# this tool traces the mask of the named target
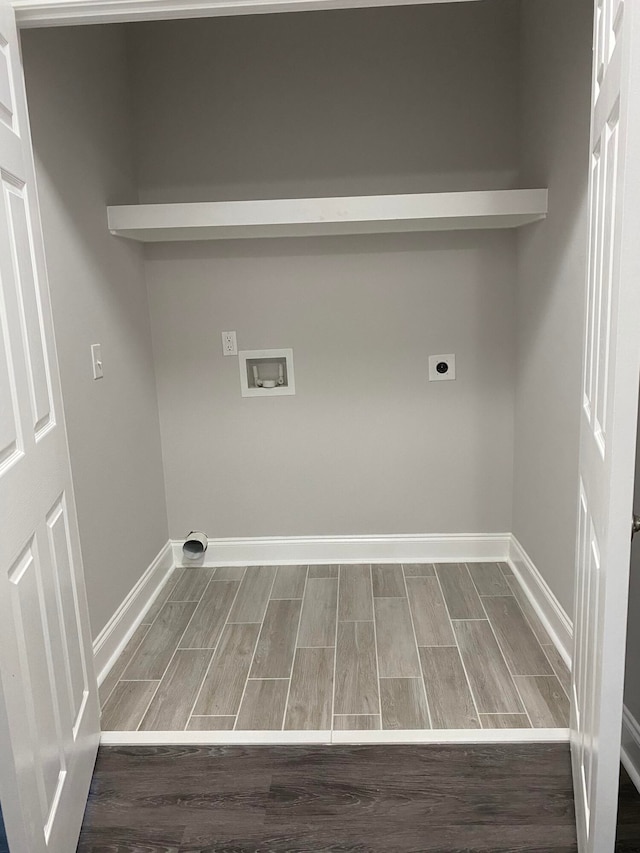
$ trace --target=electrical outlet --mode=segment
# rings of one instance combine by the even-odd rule
[[[455,380],[456,376],[455,359],[455,354],[439,355],[429,356],[429,381],[438,381]]]
[[[96,380],[103,378],[104,375],[101,351],[101,344],[93,344],[91,347],[91,351],[93,375],[93,379]]]
[[[237,346],[236,333],[235,331],[222,331],[222,347],[224,356],[234,356],[238,354]]]

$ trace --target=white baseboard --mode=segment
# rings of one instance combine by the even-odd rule
[[[228,538],[209,539],[204,557],[196,561],[184,560],[182,550],[184,540],[172,540],[174,565],[213,567],[229,565],[266,565],[328,563],[438,562],[497,561],[508,562],[527,597],[568,666],[571,665],[573,628],[570,619],[518,540],[511,533],[493,533],[489,534],[450,534],[290,537]]]
[[[637,720],[625,705],[623,709],[621,760],[629,776],[640,793],[640,724]]]
[[[540,573],[529,556],[515,536],[512,535],[508,562],[529,601],[568,667],[571,668],[571,659],[573,651],[573,626],[571,620]]]
[[[569,729],[533,729],[405,730],[380,730],[264,731],[138,731],[134,732],[114,731],[103,732],[100,740],[102,746],[181,745],[267,745],[313,744],[320,745],[349,744],[400,744],[404,743],[425,744],[483,744],[569,742]]]
[[[505,561],[509,555],[511,535],[507,533],[489,534],[343,536],[236,538],[209,539],[205,557],[198,561],[183,561],[182,547],[185,540],[172,540],[175,565],[196,565],[210,567],[228,565],[310,564],[314,563],[413,562]]]
[[[173,552],[171,542],[167,542],[127,596],[93,643],[95,670],[98,675],[98,684],[102,682],[129,639],[144,617],[174,566]]]

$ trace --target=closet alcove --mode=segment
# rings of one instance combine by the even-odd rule
[[[583,300],[585,264],[592,9],[577,0],[486,0],[466,2],[24,30],[21,36],[49,277],[92,627],[96,641],[167,542],[179,542],[192,530],[206,531],[219,544],[219,562],[273,563],[344,564],[501,562],[514,555],[513,541],[537,569],[565,614],[572,611]],[[295,394],[241,396],[237,357],[222,354],[221,332],[235,330],[240,352],[291,348],[295,353]],[[429,382],[429,356],[455,353],[455,382]],[[100,343],[104,377],[93,380],[90,350]],[[561,658],[564,646],[562,619],[555,626]]]

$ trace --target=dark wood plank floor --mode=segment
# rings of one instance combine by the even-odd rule
[[[639,853],[640,849],[640,795],[623,767],[620,778],[619,799],[616,853]]]
[[[502,745],[424,745],[300,747],[109,747],[100,750],[78,850],[82,853],[132,852],[141,853],[265,853],[269,851],[334,851],[341,853],[427,853],[481,853],[567,853],[576,851],[573,802],[568,747],[563,744]]]

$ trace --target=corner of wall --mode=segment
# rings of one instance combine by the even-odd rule
[[[23,57],[34,147],[48,272],[91,623],[95,633],[106,624],[168,538],[166,503],[162,482],[159,423],[143,252],[142,248],[113,237],[106,227],[105,206],[114,199],[126,201],[135,196],[131,152],[123,30],[114,25],[82,28],[57,28],[28,31],[23,36]],[[91,376],[89,352],[91,343],[101,343],[105,370],[104,378],[96,383]]]
[[[515,410],[513,531],[566,611],[572,611],[577,511],[578,453],[584,293],[586,263],[589,112],[591,77],[591,8],[579,0],[523,0],[521,11],[520,121],[521,185],[549,185],[549,215],[545,221],[521,228],[517,240],[516,335],[516,395]]]

